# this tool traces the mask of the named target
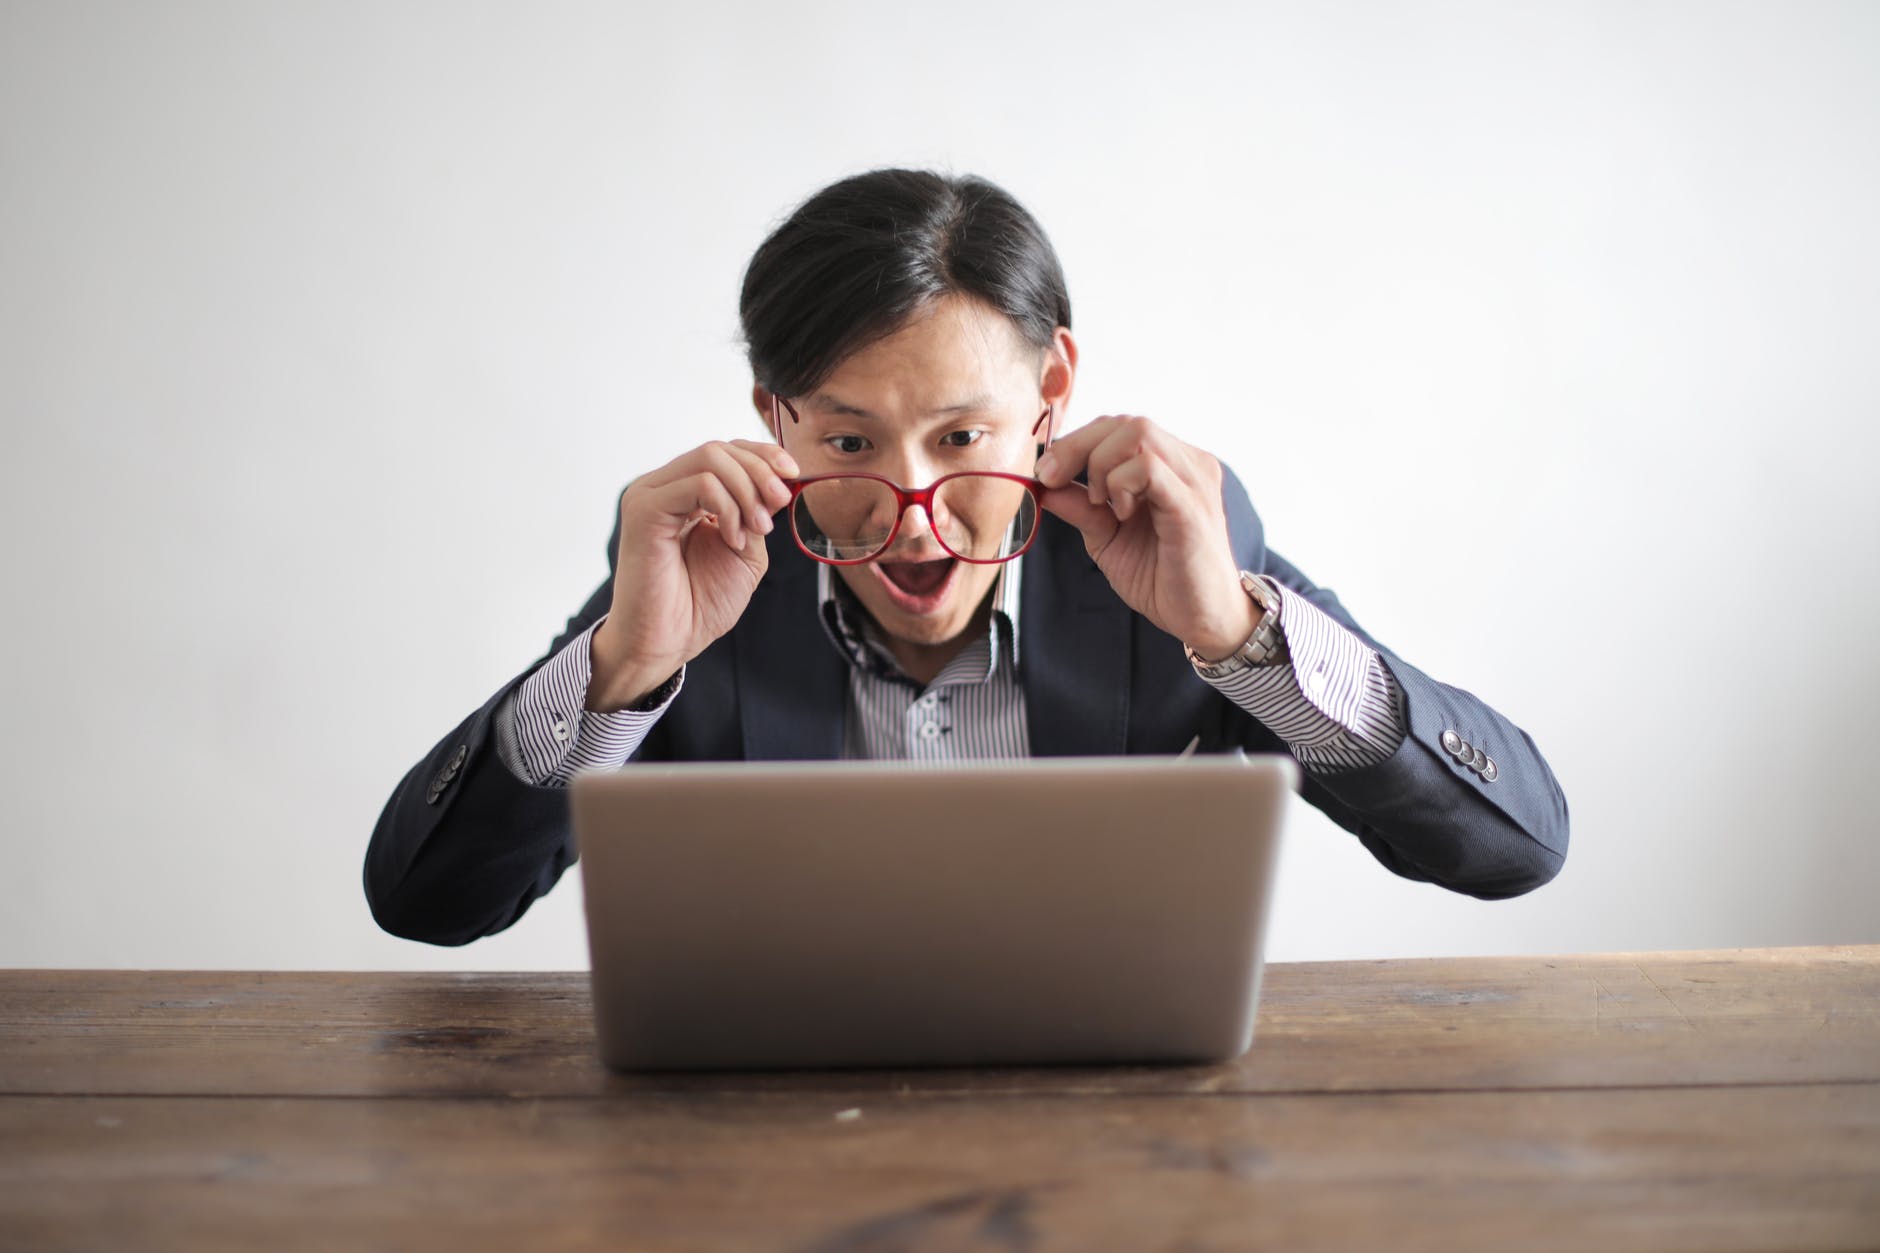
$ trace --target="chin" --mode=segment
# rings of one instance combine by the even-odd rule
[[[876,614],[877,622],[890,634],[908,643],[929,646],[944,644],[958,638],[971,624],[971,614],[955,614],[912,616],[890,610],[877,610]]]

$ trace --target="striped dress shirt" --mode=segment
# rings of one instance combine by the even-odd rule
[[[828,637],[849,663],[844,756],[859,759],[893,759],[932,764],[1029,755],[1024,693],[1018,678],[1022,558],[1001,568],[985,630],[974,637],[925,688],[900,671],[873,621],[826,564],[818,567],[817,596]],[[1278,624],[1287,641],[1288,661],[1206,680],[1284,741],[1304,769],[1324,774],[1375,764],[1393,755],[1405,736],[1396,683],[1375,651],[1303,597],[1274,583],[1280,597]],[[583,708],[592,667],[589,642],[597,621],[524,681],[495,712],[494,731],[499,754],[516,777],[537,786],[562,786],[581,769],[615,769],[623,766],[683,687],[683,670],[677,687],[655,710],[594,712]]]

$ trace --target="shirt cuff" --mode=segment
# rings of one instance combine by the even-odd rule
[[[1305,768],[1323,773],[1378,764],[1393,755],[1406,736],[1397,684],[1377,652],[1303,596],[1279,585],[1278,625],[1286,640],[1290,662],[1245,668],[1219,678],[1203,678],[1284,741]]]
[[[568,643],[514,690],[495,713],[494,730],[498,752],[516,777],[535,786],[565,786],[577,770],[611,770],[623,767],[683,687],[683,668],[677,685],[661,704],[650,710],[589,711],[583,706],[592,676],[590,640],[601,619]]]

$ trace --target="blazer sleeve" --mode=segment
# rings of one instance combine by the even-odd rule
[[[507,696],[551,657],[608,611],[612,597],[612,568],[618,540],[618,521],[608,547],[609,576],[574,616],[540,659],[507,683],[439,741],[398,783],[382,812],[370,840],[364,862],[364,891],[374,920],[390,934],[440,945],[461,945],[511,926],[575,861],[566,788],[533,786],[518,778],[500,758],[492,721]]]
[[[1228,471],[1223,492],[1237,553],[1247,570],[1266,573],[1312,603],[1375,649],[1399,686],[1405,737],[1393,755],[1373,766],[1326,773],[1304,772],[1301,795],[1342,827],[1353,833],[1380,862],[1397,874],[1484,899],[1510,898],[1543,885],[1560,872],[1568,849],[1569,815],[1564,793],[1532,737],[1478,697],[1434,679],[1403,660],[1364,631],[1331,591],[1317,586],[1284,558],[1264,547],[1262,531],[1241,483]],[[1482,750],[1497,767],[1492,781],[1444,748],[1445,734]]]

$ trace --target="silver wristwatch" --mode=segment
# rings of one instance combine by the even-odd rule
[[[1187,657],[1197,674],[1207,679],[1218,679],[1247,668],[1277,665],[1288,658],[1286,639],[1279,626],[1280,596],[1278,585],[1267,576],[1255,575],[1243,570],[1240,574],[1241,585],[1248,595],[1263,612],[1259,623],[1250,638],[1233,653],[1217,661],[1207,661],[1198,656],[1191,646],[1184,645]]]

